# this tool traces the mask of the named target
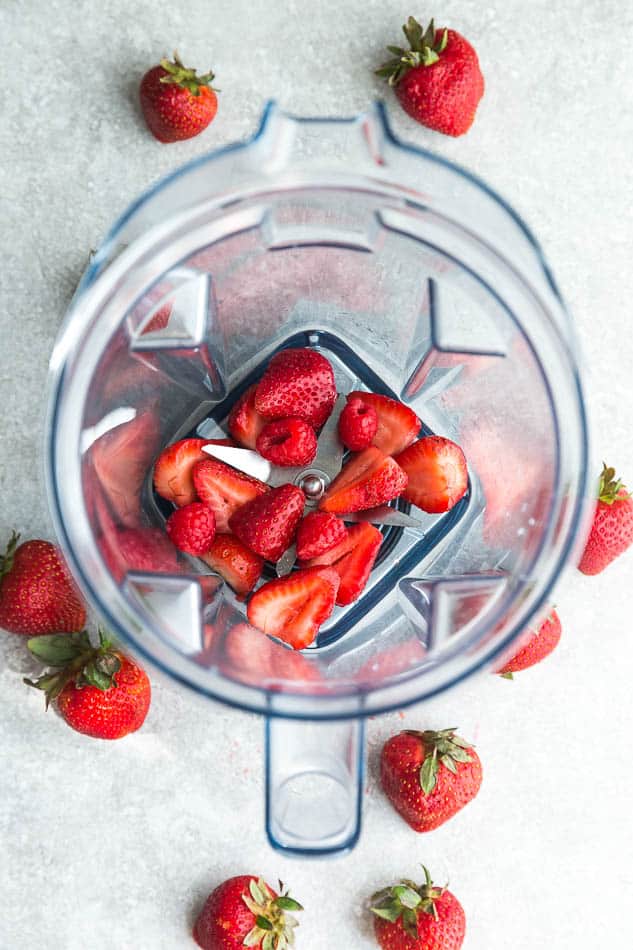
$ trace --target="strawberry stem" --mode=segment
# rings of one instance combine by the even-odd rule
[[[11,537],[8,543],[4,554],[0,558],[0,579],[9,573],[13,567],[15,552],[21,535],[13,530]]]
[[[166,71],[167,75],[160,78],[160,82],[164,84],[172,84],[177,85],[188,90],[193,96],[198,97],[202,86],[207,86],[217,92],[221,91],[210,85],[215,77],[212,71],[198,77],[195,69],[190,69],[184,66],[177,52],[174,52],[172,62],[166,58],[160,60],[160,66]]]
[[[630,493],[626,492],[625,488],[621,480],[616,478],[616,473],[614,468],[607,466],[603,461],[603,468],[600,476],[598,494],[599,501],[608,505],[612,505],[617,501],[624,501],[631,497]]]

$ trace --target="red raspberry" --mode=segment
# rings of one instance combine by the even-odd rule
[[[185,553],[196,556],[206,553],[212,545],[216,532],[216,521],[214,511],[202,502],[193,502],[173,512],[167,520],[166,529],[171,540],[176,547]]]
[[[378,423],[377,410],[357,397],[349,399],[339,418],[338,429],[341,440],[346,447],[352,451],[360,451],[370,446],[376,434]]]
[[[274,464],[286,467],[305,465],[309,463],[314,459],[317,449],[317,440],[313,428],[306,422],[298,418],[287,418],[269,422],[263,428],[256,441],[256,447],[259,454]]]
[[[296,537],[297,557],[301,560],[307,560],[321,555],[337,546],[346,536],[347,530],[342,520],[330,513],[314,511],[308,514],[300,523]]]

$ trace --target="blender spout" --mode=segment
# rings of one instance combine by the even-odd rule
[[[266,719],[266,830],[270,844],[277,850],[290,855],[305,857],[327,856],[352,850],[360,835],[362,792],[364,777],[364,723],[362,719],[328,722],[270,719]]]

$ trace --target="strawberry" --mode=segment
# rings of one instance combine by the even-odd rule
[[[248,502],[269,491],[268,486],[257,479],[235,469],[221,461],[205,456],[205,460],[195,464],[193,470],[193,482],[199,498],[214,511],[217,530],[224,533],[229,531],[229,521],[233,513]]]
[[[263,569],[263,559],[248,548],[232,535],[222,533],[217,535],[208,550],[201,555],[202,560],[214,571],[221,575],[238,596],[242,597],[250,592],[258,581]]]
[[[371,909],[374,915],[374,932],[379,945],[384,950],[460,950],[463,944],[466,928],[465,914],[460,903],[448,889],[434,887],[431,876],[424,865],[425,883],[420,886],[409,880],[404,880],[373,895]]]
[[[468,487],[468,474],[466,460],[463,452],[457,444],[446,438],[438,436],[427,436],[417,441],[396,456],[397,464],[408,474],[408,484],[401,494],[403,498],[429,513],[439,513],[448,511],[464,496]]]
[[[482,779],[482,768],[479,758],[472,745],[455,734],[453,728],[436,731],[404,731],[390,738],[383,747],[381,755],[381,782],[384,792],[403,819],[417,832],[427,832],[439,827],[471,801],[479,790]]]
[[[227,630],[222,646],[222,652],[213,656],[223,673],[226,669],[230,675],[250,684],[261,686],[263,679],[267,680],[269,685],[271,680],[291,680],[293,690],[299,690],[304,684],[309,691],[320,678],[317,663],[309,661],[308,656],[285,647],[266,636],[260,631],[246,623],[238,623]]]
[[[118,521],[127,526],[133,526],[139,523],[141,512],[141,491],[150,465],[159,446],[160,434],[158,418],[155,409],[138,413],[133,419],[111,429],[94,442],[90,451],[94,468],[102,488]]]
[[[578,567],[581,572],[587,575],[594,575],[601,572],[633,543],[633,499],[620,480],[616,480],[615,470],[603,464],[603,468],[599,482],[598,501],[587,543]]]
[[[175,442],[163,450],[156,461],[154,468],[154,488],[159,495],[179,507],[183,507],[197,500],[196,491],[193,480],[193,469],[198,462],[208,459],[208,455],[201,450],[203,446],[209,444],[218,444],[233,445],[232,441],[226,439],[208,440],[196,438],[189,438]]]
[[[375,507],[395,498],[405,490],[407,485],[407,475],[392,458],[383,454],[378,448],[372,446],[357,455],[350,458],[330,485],[319,505],[320,510],[338,513],[353,512]]]
[[[268,491],[239,508],[229,519],[230,530],[248,547],[257,554],[270,561],[276,562],[293,541],[296,529],[304,509],[305,497],[301,489],[294,485],[286,484]]]
[[[18,545],[19,537],[14,531],[4,554],[0,556],[0,626],[10,632],[27,635],[77,631],[82,629],[86,622],[86,610],[58,549],[48,541],[32,540]]]
[[[332,513],[315,511],[309,513],[299,524],[296,537],[297,557],[301,560],[308,560],[319,556],[337,546],[347,535],[347,530],[343,522]]]
[[[116,580],[121,580],[127,571],[135,571],[141,573],[178,573],[180,569],[176,550],[161,529],[153,527],[110,529],[101,536],[100,543],[101,552],[108,568]]]
[[[198,77],[195,70],[185,68],[175,52],[173,60],[163,59],[143,76],[140,86],[140,103],[142,112],[150,132],[162,143],[169,143],[194,137],[204,130],[215,117],[218,106],[216,92],[210,85],[214,78],[213,71]]]
[[[377,417],[377,429],[371,443],[387,455],[394,455],[404,449],[416,439],[420,430],[421,422],[415,412],[403,403],[384,395],[359,391],[355,391],[349,394],[347,406],[352,400],[360,399],[363,404],[374,409]]]
[[[484,92],[484,82],[476,52],[467,40],[457,31],[445,29],[435,29],[433,19],[425,31],[412,16],[402,29],[410,46],[409,50],[393,46],[387,47],[395,57],[384,64],[375,72],[395,88],[396,96],[405,112],[422,125],[451,136],[462,136],[472,125],[477,107]]]
[[[378,424],[378,418],[375,408],[367,402],[356,396],[349,396],[346,404],[339,418],[338,425],[339,436],[343,444],[352,451],[360,451],[370,446],[376,435]]]
[[[76,731],[95,738],[116,739],[138,730],[145,720],[151,700],[151,687],[147,675],[136,663],[115,648],[100,630],[98,647],[91,645],[87,632],[68,635],[40,636],[27,641],[32,654],[52,669],[34,681],[25,678],[24,682],[45,692],[47,709],[51,701],[56,700],[58,710],[67,723]]]
[[[316,567],[296,571],[285,577],[267,582],[251,597],[247,610],[248,621],[266,634],[277,637],[296,649],[303,649],[313,642],[321,625],[331,614],[335,604],[339,581],[337,572],[328,567]]]
[[[228,420],[228,427],[231,434],[238,444],[255,451],[257,438],[267,421],[258,413],[255,407],[255,396],[258,384],[253,384],[241,395],[232,408]]]
[[[294,929],[298,924],[297,920],[289,915],[287,911],[302,911],[302,906],[289,895],[280,882],[280,896],[261,879],[251,875],[242,875],[226,880],[211,892],[194,924],[193,935],[196,942],[204,950],[241,950],[245,947],[261,948],[265,950],[282,950],[294,944]]]
[[[180,550],[191,555],[198,556],[208,551],[214,539],[216,532],[216,522],[213,510],[203,503],[199,502],[194,502],[184,507],[177,509],[168,517],[166,524],[166,531],[173,544]]]
[[[560,620],[556,611],[552,608],[549,614],[536,628],[529,628],[525,635],[519,638],[520,648],[498,671],[504,678],[512,679],[514,673],[529,668],[547,657],[556,647],[560,641],[562,630]]]
[[[288,467],[307,465],[315,458],[317,450],[317,439],[313,428],[300,418],[292,418],[273,420],[265,425],[257,439],[256,446],[258,453],[277,466]]]
[[[307,562],[306,566],[331,566],[341,578],[337,596],[336,603],[342,606],[354,602],[361,594],[366,584],[378,553],[383,537],[380,531],[374,526],[368,523],[359,523],[351,526],[347,531],[346,535],[337,546]]]
[[[255,401],[257,412],[269,418],[298,417],[316,429],[322,426],[331,413],[337,395],[333,370],[327,359],[316,351],[308,348],[284,349],[272,358],[257,387]]]

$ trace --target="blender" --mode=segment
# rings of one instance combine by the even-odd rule
[[[116,223],[91,261],[73,301],[53,353],[46,456],[49,499],[58,539],[77,582],[107,627],[153,666],[206,697],[264,715],[266,727],[266,830],[272,847],[303,857],[331,854],[352,848],[360,832],[364,755],[363,718],[427,699],[478,669],[499,666],[519,635],[546,604],[554,584],[582,540],[587,490],[587,427],[573,327],[539,245],[515,211],[480,179],[449,161],[396,139],[380,103],[352,119],[301,119],[269,104],[252,140],[218,149],[179,169],[143,194]],[[186,436],[223,439],[230,408],[278,350],[312,346],[332,362],[339,394],[365,389],[399,398],[422,418],[424,432],[448,436],[463,447],[469,466],[468,494],[446,514],[427,515],[399,500],[374,516],[384,538],[368,583],[357,602],[334,610],[312,647],[297,653],[248,625],[244,605],[202,560],[177,555],[163,531],[167,510],[152,488],[152,464],[163,447]],[[321,490],[340,468],[330,430],[321,434],[316,464],[289,478],[309,492]]]

